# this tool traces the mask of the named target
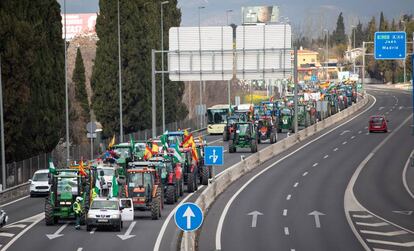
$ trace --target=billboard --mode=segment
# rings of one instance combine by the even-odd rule
[[[266,23],[275,23],[279,21],[279,7],[277,6],[250,6],[246,7],[242,7],[241,14],[242,12],[242,24]]]
[[[96,32],[95,28],[97,16],[97,13],[84,13],[80,14],[66,14],[66,35],[67,40],[71,40],[72,39],[76,36],[78,36],[82,34],[95,34]],[[64,20],[65,16],[63,13],[62,16],[62,33],[63,39],[65,35],[64,32],[65,32],[64,27]]]
[[[216,27],[172,27],[169,31],[169,45],[168,60],[169,78],[173,81],[191,81],[206,80],[230,80],[233,75],[233,31],[231,26],[218,26]]]

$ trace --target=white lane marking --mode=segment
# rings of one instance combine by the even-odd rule
[[[222,139],[218,139],[210,142],[207,143],[210,144],[217,142],[222,142]]]
[[[288,227],[284,227],[284,231],[285,235],[289,235],[290,233],[289,232],[289,228]]]
[[[336,148],[332,150],[335,152],[338,151],[338,148]]]
[[[296,182],[294,185],[295,189],[299,184],[299,182]]]
[[[385,241],[379,240],[367,239],[368,242],[372,243],[388,245],[394,246],[405,247],[414,247],[414,241],[410,242],[403,243],[395,242]]]
[[[351,139],[355,139],[355,136],[352,136]]]
[[[297,251],[295,249],[291,249],[290,251]]]
[[[221,235],[225,218],[228,212],[231,205],[238,195],[252,182],[258,177],[265,172],[274,166],[278,164],[287,158],[295,154],[299,151],[311,144],[315,142],[325,136],[333,132],[339,128],[345,125],[354,120],[371,109],[376,103],[376,98],[373,96],[368,94],[374,101],[368,108],[357,114],[353,117],[316,138],[303,145],[302,146],[286,155],[264,169],[251,178],[235,193],[233,195],[227,203],[224,208],[221,214],[216,231],[215,240],[216,250],[221,250]]]
[[[414,195],[410,188],[409,187],[407,182],[406,175],[409,165],[410,167],[411,158],[413,157],[414,151],[414,149],[410,154],[409,158],[408,159],[405,164],[402,175],[402,178],[403,184],[406,190],[410,196],[414,199]]]
[[[368,129],[368,126],[366,126],[365,129]]]
[[[54,233],[52,234],[46,234],[47,238],[50,240],[63,236],[65,234],[60,234],[68,225],[68,223],[67,223],[63,225]]]
[[[15,200],[2,205],[0,205],[0,208],[2,208],[6,206],[10,205],[22,200],[29,198],[31,196],[27,195],[29,196],[25,196],[21,198]]]
[[[94,234],[97,228],[93,228],[91,232],[90,230],[90,234]]]
[[[84,248],[80,247],[76,250],[78,251],[82,251],[83,249]]]
[[[26,225],[24,224],[9,224],[11,225],[7,225],[2,228],[18,228],[22,229],[26,227]]]
[[[380,111],[384,109],[386,107],[381,107],[383,106],[379,107],[378,111],[379,110]]]
[[[328,155],[326,155],[322,158],[326,159],[330,156]]]
[[[359,165],[348,183],[344,197],[344,212],[349,225],[352,231],[358,240],[365,250],[371,250],[365,242],[357,230],[353,223],[350,215],[350,211],[357,210],[364,210],[377,218],[382,220],[394,226],[404,230],[410,233],[414,234],[414,232],[409,230],[394,223],[392,223],[377,215],[373,213],[361,205],[361,204],[356,198],[353,189],[358,178],[363,169],[371,158],[375,155],[375,153],[387,143],[391,137],[393,137],[395,133],[403,127],[412,117],[410,114],[396,129],[396,130],[389,134],[380,144],[375,147]]]
[[[305,172],[301,175],[304,176],[305,176],[309,173],[307,172]]]
[[[317,163],[315,163],[311,166],[315,167],[319,164]]]
[[[12,233],[0,232],[0,237],[13,237],[15,234]]]
[[[401,106],[400,105],[399,110],[401,110],[405,107]]]
[[[225,153],[229,151],[227,150],[222,151]]]
[[[358,134],[361,134],[362,132],[363,131],[358,131]]]
[[[347,144],[347,141],[345,141],[341,144],[343,145]]]
[[[384,114],[389,114],[389,111],[388,111]]]
[[[388,226],[389,224],[385,222],[373,223],[360,222],[356,222],[356,224],[361,226],[376,227]]]
[[[344,130],[341,134],[340,132],[340,136],[341,136],[352,131],[348,130]]]
[[[176,210],[180,206],[190,198],[194,193],[190,193],[173,209],[167,217],[162,226],[156,240],[153,251],[159,251],[160,246],[162,241],[163,236],[170,221],[174,215]],[[202,185],[198,187],[200,189],[204,186]],[[222,172],[216,176],[217,178]]]
[[[378,248],[374,248],[373,251],[395,251],[397,250],[384,249]]]
[[[389,236],[387,237],[402,235],[407,234],[409,233],[403,230],[395,231],[386,232],[382,232],[366,230],[360,230],[361,233],[374,235],[387,236]]]
[[[44,212],[38,214],[28,218],[20,221],[21,222],[32,222],[32,224],[31,224],[23,230],[10,241],[1,249],[1,251],[5,251],[6,250],[12,245],[24,234],[38,223],[42,220],[44,219]]]
[[[131,235],[130,233],[131,233],[136,224],[136,221],[132,221],[134,222],[131,222],[128,228],[124,234],[122,235],[117,235],[121,240],[125,240],[129,239],[133,237],[135,237],[135,235]]]
[[[291,198],[291,194],[289,194],[288,196],[287,194],[286,200],[290,200]]]
[[[371,133],[367,132],[366,135],[369,135]]]
[[[351,215],[355,218],[364,218],[362,219],[372,218],[373,216],[369,214],[365,215]]]
[[[286,209],[284,209],[283,212],[283,216],[287,216],[287,214],[288,210]]]

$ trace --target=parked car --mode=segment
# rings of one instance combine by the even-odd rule
[[[29,180],[30,184],[30,196],[33,197],[36,195],[45,195],[49,194],[50,188],[50,186],[48,180],[48,176],[49,172],[48,169],[43,169],[36,171],[33,176],[32,179]]]
[[[371,116],[369,120],[369,132],[388,132],[388,123],[387,125],[388,120],[382,115],[374,115],[376,116]]]

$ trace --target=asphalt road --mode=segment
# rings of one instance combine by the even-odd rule
[[[26,198],[2,207],[9,214],[9,226],[0,230],[0,248],[3,250],[27,250],[28,246],[32,250],[113,250],[120,247],[124,250],[170,250],[176,249],[179,235],[180,233],[176,227],[171,213],[177,205],[165,205],[162,215],[162,219],[157,221],[151,220],[149,212],[135,212],[135,224],[130,229],[131,223],[126,223],[121,233],[105,230],[98,229],[91,232],[86,232],[85,227],[80,231],[74,230],[74,222],[61,222],[55,226],[45,226],[44,221],[44,198],[39,197],[37,198]],[[227,168],[240,161],[242,155],[248,157],[251,153],[247,150],[232,154],[228,154],[228,143],[222,141],[222,136],[204,136],[209,145],[221,145],[225,146],[225,165],[214,169],[217,175]],[[179,202],[184,201],[194,201],[203,188],[202,186],[196,193],[192,194],[185,193]],[[123,240],[117,235],[123,235],[129,230],[129,238]],[[259,150],[268,145],[268,143],[265,143],[259,146]],[[279,134],[279,139],[286,137],[286,134]],[[55,236],[49,236],[53,239],[49,239],[48,235],[58,234]],[[165,232],[160,230],[165,228]]]
[[[377,89],[369,91],[376,99],[370,99],[371,108],[354,119],[337,128],[329,128],[305,141],[302,146],[323,134],[327,134],[295,153],[290,155],[298,146],[268,161],[230,186],[218,199],[210,209],[203,224],[198,241],[199,250],[363,250],[363,244],[368,246],[368,250],[410,250],[414,235],[409,232],[414,230],[412,215],[403,215],[414,208],[413,199],[408,194],[402,183],[402,175],[405,164],[414,146],[410,125],[411,106],[411,95],[398,91]],[[348,223],[344,208],[344,196],[349,183],[355,172],[368,155],[370,157],[357,178],[353,190],[357,202],[361,204],[360,210],[348,212],[352,223]],[[375,114],[385,114],[390,121],[389,125],[391,133],[367,133],[368,117]],[[220,216],[224,220],[222,228],[218,228]],[[252,214],[256,211],[260,213],[255,220]],[[352,230],[351,225],[356,226],[356,235]],[[269,169],[257,176],[265,168]],[[228,212],[224,210],[228,203]],[[397,213],[392,211],[409,211]]]

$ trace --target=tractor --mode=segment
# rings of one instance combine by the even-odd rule
[[[279,122],[278,131],[280,133],[284,130],[292,131],[292,132],[294,131],[293,126],[293,116],[292,111],[288,108],[283,108],[280,112],[280,118]]]
[[[252,122],[239,122],[235,124],[235,131],[233,134],[232,139],[229,144],[229,152],[232,153],[236,152],[238,147],[239,148],[250,148],[252,153],[253,153],[257,152],[257,148],[258,140],[256,132],[257,130]]]
[[[155,169],[149,165],[145,166],[140,165],[136,165],[136,162],[131,162],[127,171],[127,197],[132,199],[133,203],[134,209],[142,211],[151,211],[151,216],[153,220],[158,220],[161,216],[161,211],[163,204],[162,187],[160,183],[160,178],[156,169]]]
[[[186,184],[188,193],[191,193],[197,190],[198,190],[198,184],[199,176],[198,165],[193,163],[192,150],[191,148],[180,148],[180,151],[184,158],[183,163],[183,169],[184,183]]]
[[[212,171],[211,170],[212,167],[210,166],[205,166],[204,159],[204,147],[205,141],[204,143],[201,139],[197,139],[193,141],[195,141],[197,154],[198,156],[198,160],[197,165],[199,174],[200,182],[203,185],[208,185],[208,179],[211,178]]]
[[[232,135],[234,128],[234,124],[239,121],[239,116],[233,115],[234,116],[229,116],[227,119],[226,126],[224,127],[223,136],[223,141],[228,141],[230,139],[230,135]]]
[[[84,210],[82,210],[85,215],[89,207],[90,199],[90,189],[91,191],[90,183],[91,175],[85,177],[80,175],[79,170],[75,169],[60,169],[53,173],[49,173],[49,183],[51,186],[50,192],[45,201],[45,221],[46,225],[52,225],[57,224],[60,219],[75,219],[75,214],[73,210],[73,204],[78,196],[82,197],[81,205]],[[82,214],[81,219],[81,225],[85,224],[85,218]]]

